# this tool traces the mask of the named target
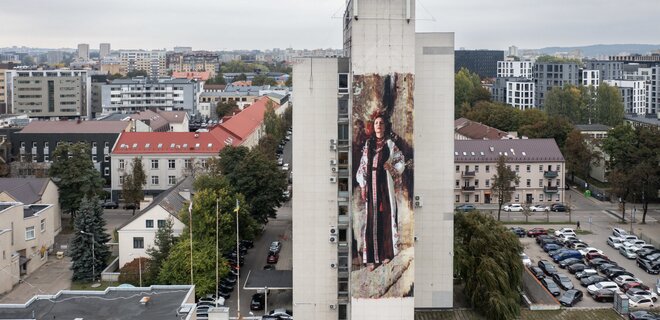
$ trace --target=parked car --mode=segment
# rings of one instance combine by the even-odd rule
[[[600,258],[602,259],[609,260],[609,258],[605,255],[598,253],[587,253],[585,256],[586,260],[589,261],[590,261],[596,258]]]
[[[569,259],[565,259],[558,263],[561,268],[565,268],[573,264],[582,262],[582,259],[576,258],[567,258]]]
[[[579,251],[569,249],[562,252],[558,254],[552,256],[553,260],[554,261],[558,263],[566,259],[573,258],[577,258],[581,259],[583,257],[582,256]]]
[[[656,275],[660,273],[660,262],[655,262],[645,261],[643,262],[638,264],[641,269],[650,274]]]
[[[563,247],[561,248],[549,251],[548,250],[548,254],[551,258],[564,252],[570,251],[570,249],[564,248]]]
[[[289,165],[288,163],[284,163],[281,168],[283,171],[288,171],[289,169]]]
[[[604,277],[599,275],[594,275],[584,278],[583,277],[580,281],[580,283],[583,287],[587,287],[590,285],[607,280],[608,279]]]
[[[270,264],[266,264],[265,266],[264,264],[263,270],[276,270],[275,266]]]
[[[623,275],[627,275],[633,277],[634,277],[634,274],[626,270],[622,270],[610,269],[606,272],[606,276],[612,281],[618,277],[619,276]]]
[[[274,241],[270,243],[269,251],[276,253],[279,253],[281,249],[282,243],[279,241]]]
[[[629,304],[630,308],[652,308],[654,307],[654,303],[651,298],[639,296],[629,297]]]
[[[620,254],[628,259],[636,259],[637,257],[637,256],[636,252],[633,247],[630,247],[622,246],[618,249]]]
[[[645,241],[640,239],[635,239],[637,240],[628,240],[623,242],[623,246],[626,247],[636,247],[644,245],[647,243]]]
[[[595,275],[599,274],[598,273],[595,269],[584,269],[583,271],[577,272],[575,274],[576,279],[581,280],[581,279]]]
[[[557,237],[562,234],[569,234],[575,236],[576,236],[574,229],[565,227],[555,231],[554,233]]]
[[[269,252],[267,259],[267,263],[271,264],[275,264],[277,263],[279,258],[279,254],[274,252]]]
[[[561,291],[555,282],[549,277],[544,277],[541,281],[542,285],[554,296],[559,296],[561,293]]]
[[[626,231],[620,228],[612,228],[612,234],[613,236],[618,238],[629,234]]]
[[[566,206],[564,204],[560,204],[556,203],[557,204],[552,204],[550,208],[550,211],[557,212],[565,212],[566,210]]]
[[[581,256],[585,256],[590,253],[594,253],[603,254],[603,251],[596,248],[591,247],[587,247],[589,248],[586,248],[578,251],[583,255]]]
[[[635,288],[647,291],[650,291],[650,288],[642,283],[638,282],[626,282],[628,283],[624,283],[621,287],[621,289],[624,293],[631,289]]]
[[[526,230],[520,227],[511,227],[510,230],[519,237],[525,237],[526,233]]]
[[[524,266],[531,266],[532,264],[532,262],[528,255],[524,253],[521,253],[520,256],[522,260]]]
[[[557,238],[559,242],[566,246],[567,243],[578,242],[579,242],[579,240],[575,235],[569,234],[560,234]]]
[[[551,252],[549,251],[557,250],[563,248],[562,246],[558,244],[551,243],[543,246],[543,250],[546,252]]]
[[[555,267],[550,261],[546,260],[540,260],[538,263],[539,268],[541,268],[546,274],[550,276],[556,273],[557,273],[557,269]]]
[[[590,260],[589,261],[589,265],[594,268],[596,268],[601,265],[604,264],[611,264],[611,261],[607,259],[601,258],[595,258]]]
[[[656,302],[658,298],[657,294],[651,291],[638,288],[631,288],[633,289],[629,289],[626,293],[628,296],[632,298],[632,297],[637,296],[649,298],[654,302]]]
[[[550,240],[554,239],[554,236],[550,235],[547,234],[547,230],[544,229],[542,228],[534,228],[537,229],[542,229],[546,232],[540,234],[534,235],[536,243],[540,245],[542,241],[546,240]]]
[[[541,212],[545,211],[546,212],[550,210],[550,208],[551,207],[542,205],[538,204],[540,205],[533,205],[529,207],[529,210],[533,212],[541,211]]]
[[[615,291],[614,290],[606,289],[602,289],[604,290],[599,290],[593,293],[589,293],[591,294],[593,299],[598,302],[613,302],[614,300]]]
[[[552,276],[553,279],[562,289],[567,290],[573,289],[573,284],[569,278],[569,277],[565,275],[560,273],[557,273]]]
[[[581,263],[576,263],[566,268],[572,274],[583,271],[583,270],[587,269],[587,266],[585,264]]]
[[[599,282],[595,284],[593,284],[587,287],[588,292],[592,295],[598,291],[604,289],[618,291],[618,286],[616,283],[609,281],[602,281],[604,282]]]
[[[609,236],[607,242],[608,245],[616,249],[617,249],[624,245],[623,244],[621,238],[614,236]]]
[[[250,308],[252,310],[262,310],[264,309],[265,295],[264,293],[255,293],[257,294],[253,294],[251,299]]]
[[[119,204],[118,206],[117,202],[111,201],[107,201],[103,203],[102,206],[105,209],[117,209],[119,208]]]
[[[604,273],[606,270],[614,268],[619,268],[618,264],[612,261],[606,261],[608,262],[596,266],[596,270]]]
[[[613,281],[618,284],[621,288],[624,284],[629,283],[641,283],[642,281],[632,276],[626,275],[619,275],[621,276],[617,276]]]
[[[561,305],[567,307],[572,307],[578,302],[582,300],[583,294],[580,290],[572,289],[571,290],[567,290],[561,297],[559,301]]]
[[[253,248],[254,246],[254,242],[251,240],[240,240],[240,245],[248,249]]]
[[[629,319],[632,320],[659,320],[660,318],[660,314],[644,310],[640,310],[629,313]]]
[[[620,237],[621,242],[623,243],[627,241],[638,240],[638,237],[633,235],[624,235]]]
[[[467,212],[469,211],[476,210],[476,206],[475,206],[471,204],[463,204],[458,206],[454,209],[457,211]]]
[[[561,245],[561,244],[557,239],[557,238],[553,236],[549,236],[543,238],[538,242],[541,247],[545,246],[544,245],[552,243],[552,244],[556,244]]]
[[[129,210],[140,209],[139,206],[139,204],[131,203],[126,203],[123,205],[123,209],[125,210]]]
[[[280,320],[293,320],[293,312],[290,310],[282,308],[278,308],[273,310],[268,314],[271,316],[278,316]]]
[[[570,249],[579,250],[584,249],[588,247],[589,246],[585,243],[577,241],[571,241],[568,246],[568,247],[572,248]]]
[[[528,267],[530,271],[536,278],[540,280],[541,279],[545,276],[544,272],[540,267],[536,266],[530,266]]]
[[[521,204],[517,203],[511,203],[513,204],[505,205],[503,209],[503,210],[507,212],[522,212],[524,209]]]
[[[547,235],[547,230],[543,228],[533,228],[527,231],[527,236],[530,237],[536,237],[542,235]]]

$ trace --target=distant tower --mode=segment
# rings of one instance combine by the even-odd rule
[[[516,46],[510,46],[508,50],[508,56],[519,56],[518,53],[518,47]]]
[[[78,59],[81,60],[85,61],[89,60],[89,44],[78,44]]]
[[[99,56],[99,60],[103,60],[106,56],[110,55],[111,47],[110,43],[101,43],[100,45]]]

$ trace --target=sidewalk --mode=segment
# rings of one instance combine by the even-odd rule
[[[49,256],[48,261],[38,269],[13,288],[13,290],[0,297],[0,304],[10,304],[17,303],[22,304],[26,302],[35,295],[40,294],[54,294],[60,291],[71,287],[72,270],[70,270],[71,264],[70,258],[65,256],[63,259],[58,259],[54,256]]]

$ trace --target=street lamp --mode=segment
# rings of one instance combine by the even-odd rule
[[[80,230],[80,233],[86,235],[91,236],[91,240],[92,246],[91,244],[92,256],[92,281],[93,283],[96,279],[95,266],[96,261],[95,258],[95,239],[94,234],[85,232],[86,231]]]
[[[139,286],[142,287],[142,273],[141,262],[141,258],[142,257],[138,256],[139,271]],[[129,256],[133,256],[135,254],[131,253],[130,252]]]

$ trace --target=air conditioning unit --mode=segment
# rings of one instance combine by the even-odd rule
[[[420,208],[423,207],[423,202],[420,200],[416,200],[414,204],[416,208]]]
[[[333,166],[337,165],[337,160],[333,159],[330,160],[330,165]]]
[[[330,266],[332,269],[336,269],[337,268],[337,264],[335,263],[331,263]]]
[[[330,177],[330,182],[332,183],[336,183],[337,182],[337,178],[335,177]]]
[[[335,236],[338,234],[338,230],[337,227],[333,226],[331,226],[329,232],[330,230],[330,234]]]
[[[334,243],[338,242],[337,241],[337,236],[335,235],[331,235],[329,238],[329,242]]]
[[[331,170],[334,174],[335,173],[339,170],[338,169],[336,166],[332,166],[334,167],[331,167]]]
[[[330,304],[329,306],[331,310],[334,310],[338,307],[334,304]]]
[[[423,198],[419,195],[415,195],[414,198],[415,201],[421,201],[422,199]]]
[[[336,139],[330,139],[330,145],[336,145],[337,143]]]
[[[330,148],[332,150],[337,150],[337,145],[331,145]]]

